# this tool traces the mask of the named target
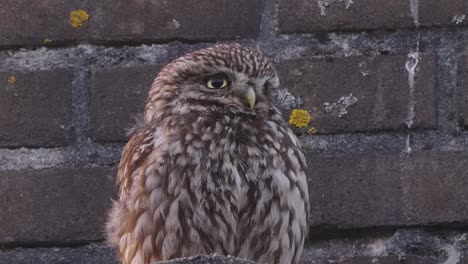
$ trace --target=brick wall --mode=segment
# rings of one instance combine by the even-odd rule
[[[112,252],[103,242],[103,226],[106,210],[115,194],[114,184],[115,170],[125,139],[125,131],[141,111],[150,84],[162,65],[187,52],[223,41],[259,47],[275,61],[281,77],[280,104],[287,119],[297,109],[306,109],[313,120],[304,128],[295,128],[308,157],[312,211],[310,240],[305,251],[304,263],[468,263],[468,101],[468,2],[463,0],[171,0],[31,1],[0,0],[0,166],[0,263],[115,263]]]

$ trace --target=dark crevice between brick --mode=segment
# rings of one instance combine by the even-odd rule
[[[327,240],[338,239],[349,239],[372,238],[391,236],[398,230],[416,231],[420,230],[431,233],[441,233],[456,232],[461,233],[468,232],[468,227],[467,223],[457,222],[449,222],[447,223],[439,223],[432,225],[397,226],[376,227],[366,228],[352,228],[348,229],[344,228],[340,228],[334,225],[322,225],[311,228],[309,233],[308,240],[309,243],[313,243]]]
[[[412,25],[407,26],[402,26],[397,28],[393,27],[386,26],[382,26],[378,28],[364,28],[360,27],[345,29],[336,28],[332,28],[324,30],[318,30],[314,31],[297,29],[295,30],[288,30],[278,31],[282,34],[299,34],[328,33],[330,32],[339,34],[342,33],[359,33],[366,32],[371,33],[375,32],[386,33],[391,33],[403,31],[418,32],[420,31],[425,32],[430,32],[434,31],[441,30],[445,32],[456,32],[460,30],[467,29],[468,25],[445,25],[441,26],[437,25],[420,25],[418,28]]]
[[[12,52],[21,50],[22,49],[27,49],[54,48],[68,48],[75,47],[79,45],[96,45],[96,46],[121,48],[123,46],[133,47],[137,47],[143,45],[159,45],[170,44],[176,42],[183,44],[187,44],[191,45],[203,43],[211,43],[235,41],[246,40],[249,39],[242,39],[238,38],[234,39],[224,39],[220,40],[212,39],[193,39],[183,38],[177,37],[179,38],[172,38],[157,40],[148,39],[126,40],[78,40],[55,41],[46,45],[41,44],[21,45],[12,45],[0,46],[0,52],[8,50]]]

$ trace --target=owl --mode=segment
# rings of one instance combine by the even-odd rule
[[[187,54],[166,65],[160,72],[151,87],[146,103],[143,120],[135,127],[121,157],[117,179],[119,190],[119,198],[112,206],[106,228],[109,242],[116,247],[121,262],[125,264],[145,264],[195,255],[229,255],[262,263],[274,263],[278,264],[299,263],[308,229],[309,197],[305,172],[306,162],[296,137],[284,121],[273,100],[279,85],[278,76],[270,60],[259,51],[237,45],[221,44]]]

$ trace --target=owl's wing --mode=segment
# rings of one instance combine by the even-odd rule
[[[306,217],[307,225],[309,225],[310,221],[310,204],[308,188],[308,182],[306,174],[307,170],[307,163],[304,155],[302,151],[300,150],[299,149],[298,154],[299,159],[301,166],[301,170],[303,174],[300,180],[301,182],[299,189],[300,188],[301,193],[304,198],[306,211]]]
[[[153,130],[148,127],[141,127],[133,133],[128,142],[123,150],[118,172],[117,179],[117,184],[119,188],[119,192],[121,199],[124,194],[128,192],[132,184],[132,176],[133,172],[141,166],[146,160],[149,154],[153,150],[153,146],[151,142],[153,138],[152,135]]]

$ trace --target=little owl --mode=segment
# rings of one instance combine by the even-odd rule
[[[120,260],[126,264],[145,264],[182,257],[204,254],[231,255],[261,263],[287,264],[300,262],[307,230],[309,207],[307,183],[305,172],[306,162],[296,137],[288,127],[272,100],[279,85],[278,76],[271,62],[259,51],[237,45],[218,45],[190,53],[170,63],[162,69],[150,89],[144,113],[144,119],[134,128],[130,139],[123,152],[118,171],[119,200],[114,202],[107,225],[108,240],[117,248]]]

